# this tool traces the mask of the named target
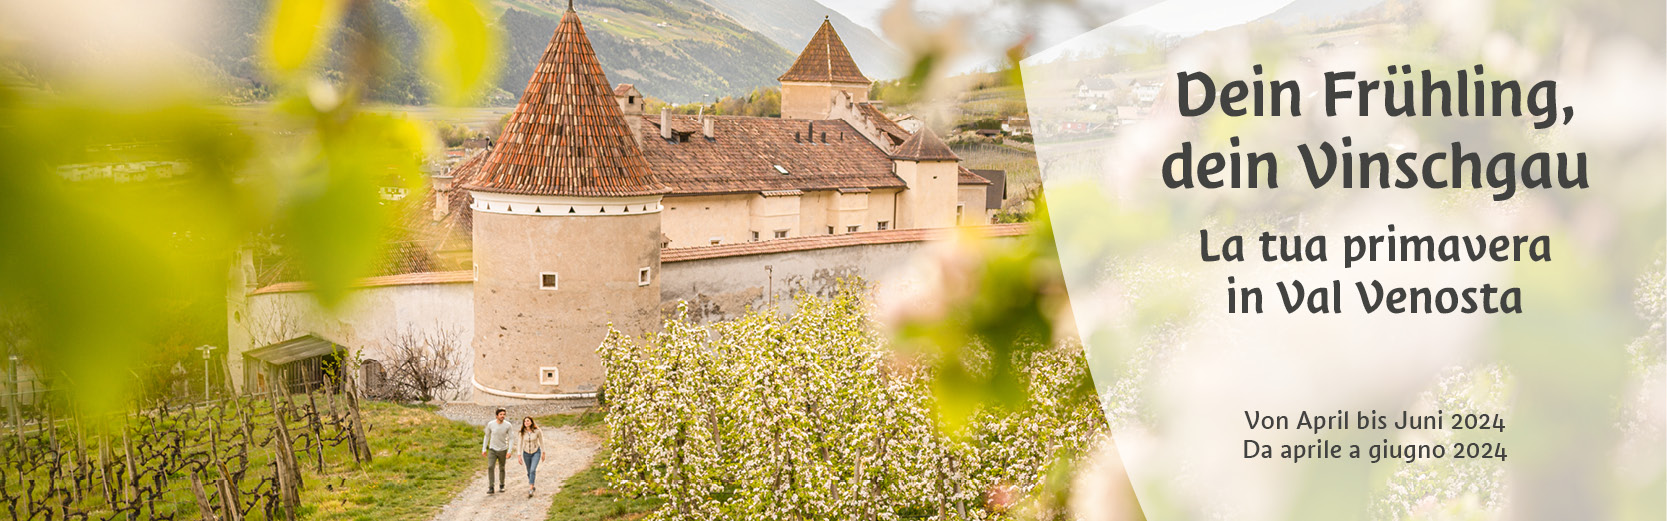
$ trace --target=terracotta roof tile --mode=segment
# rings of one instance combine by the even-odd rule
[[[365,278],[352,285],[356,288],[362,288],[407,285],[462,283],[473,282],[475,273],[471,270],[410,273]],[[312,284],[305,282],[281,282],[261,287],[252,291],[250,295],[309,291]]]
[[[671,188],[673,195],[741,193],[783,190],[821,190],[875,188],[902,188],[907,185],[892,172],[892,163],[884,151],[865,138],[843,120],[804,120],[763,117],[713,116],[714,138],[703,137],[697,116],[677,115],[667,116],[674,134],[671,140],[660,138],[660,115],[643,115],[643,152],[658,179]],[[778,165],[788,172],[784,174],[776,169]]]
[[[657,180],[638,149],[577,14],[569,9],[563,16],[547,48],[531,76],[521,98],[485,163],[481,175],[465,185],[466,189],[501,193],[598,197],[664,194],[668,189]]]
[[[974,172],[961,165],[958,169],[958,184],[963,185],[986,185],[991,184],[991,181]]]
[[[427,245],[431,252],[466,252],[471,249],[472,235],[472,220],[471,197],[469,191],[460,187],[478,176],[488,152],[484,150],[475,150],[455,165],[447,174],[453,177],[449,188],[438,189],[438,193],[426,193],[421,201],[411,206],[405,217],[405,226],[411,236]],[[437,211],[440,204],[446,205],[443,211]]]
[[[891,155],[893,159],[916,161],[959,161],[959,157],[929,128],[924,127],[919,131],[913,134],[893,151]]]
[[[983,237],[1007,237],[1029,234],[1029,223],[1012,223],[960,228],[922,228],[864,232],[835,235],[820,235],[754,242],[682,248],[670,248],[662,250],[661,263],[774,253],[781,253],[852,246],[916,242],[945,239],[962,230],[969,231]]]
[[[858,105],[858,110],[876,125],[878,129],[890,139],[890,144],[894,147],[908,139],[911,135],[908,131],[881,112],[873,103],[863,103]]]
[[[825,19],[788,71],[778,78],[779,81],[808,82],[857,83],[866,84],[870,82],[860,71],[854,60],[829,21]]]

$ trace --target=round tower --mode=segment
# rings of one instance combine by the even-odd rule
[[[669,190],[652,174],[615,99],[578,16],[569,5],[509,121],[478,173],[464,185],[473,197],[474,312],[475,320],[473,383],[475,390],[490,396],[526,399],[580,398],[595,392],[604,378],[596,350],[611,325],[631,336],[658,329],[660,296],[661,198]]]

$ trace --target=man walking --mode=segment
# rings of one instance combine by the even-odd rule
[[[504,491],[505,481],[505,466],[507,453],[513,445],[512,430],[512,425],[505,421],[506,409],[498,408],[495,412],[495,419],[486,423],[484,428],[483,449],[482,455],[488,459],[488,495]],[[495,481],[493,474],[494,467],[497,472]]]

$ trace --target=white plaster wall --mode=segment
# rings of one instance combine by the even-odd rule
[[[939,228],[955,226],[955,209],[958,199],[958,163],[953,161],[896,161],[897,174],[908,184],[909,189],[901,194],[898,210],[901,228]]]
[[[859,231],[874,231],[878,222],[883,221],[889,222],[889,229],[900,229],[904,227],[901,223],[897,205],[901,189],[873,190],[867,197],[867,215]]]
[[[752,197],[750,230],[746,237],[750,240],[751,232],[757,232],[761,241],[775,238],[774,233],[779,230],[786,230],[786,237],[798,237],[803,235],[800,229],[800,196],[765,196],[760,195]]]
[[[831,209],[836,204],[837,190],[805,192],[799,199],[798,230],[800,236],[825,235],[830,221]]]
[[[723,244],[746,242],[750,239],[751,199],[758,196],[745,194],[710,196],[672,196],[663,198],[662,231],[670,240],[669,247],[679,248],[709,245],[712,239],[717,238]]]
[[[985,208],[987,201],[987,185],[961,185],[958,190],[958,204],[962,207],[963,215],[957,225],[974,225],[989,224],[989,214]]]
[[[450,283],[375,287],[353,290],[340,313],[326,313],[315,304],[310,294],[299,292],[274,293],[249,296],[233,315],[229,326],[232,348],[229,360],[234,380],[242,384],[242,351],[311,333],[361,351],[364,358],[382,360],[388,359],[386,348],[390,336],[405,328],[428,332],[444,329],[454,333],[461,346],[460,360],[464,367],[463,389],[467,389],[474,352],[471,345],[474,327],[473,285],[468,283]]]
[[[772,308],[784,313],[793,312],[792,297],[800,290],[825,297],[836,291],[838,279],[859,276],[882,291],[905,289],[923,282],[927,272],[923,267],[932,264],[921,254],[933,248],[948,247],[944,242],[917,242],[854,246],[801,251],[663,263],[662,311],[669,316],[679,303],[688,301],[692,318],[701,321],[725,320],[743,315],[749,307],[753,309]],[[998,238],[994,241],[1010,241],[1010,238]]]

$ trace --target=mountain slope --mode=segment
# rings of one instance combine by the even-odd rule
[[[794,55],[762,34],[749,30],[710,7],[699,3],[674,3],[668,0],[586,0],[579,8],[587,34],[611,83],[634,83],[646,95],[674,102],[699,102],[705,94],[714,99],[776,84],[775,78],[790,67]],[[497,17],[497,25],[504,29],[503,60],[498,87],[513,94],[522,91],[538,58],[547,45],[566,3],[535,0],[500,0],[494,5],[505,10]]]
[[[776,43],[795,54],[801,50],[817,29],[823,17],[828,18],[865,75],[874,80],[897,78],[903,74],[903,60],[901,52],[867,28],[852,21],[838,12],[814,0],[703,0],[719,12],[768,37]]]
[[[367,86],[369,98],[378,101],[402,104],[423,104],[429,100],[434,85],[422,77],[417,54],[420,48],[420,39],[415,20],[405,9],[389,0],[375,0],[364,5],[364,9],[350,12],[336,43],[326,47],[320,59],[326,77],[338,78],[347,58],[340,52],[348,46],[342,44],[346,39],[363,37],[373,30],[386,44],[380,60],[381,71],[377,81]],[[273,93],[263,76],[258,57],[259,41],[270,6],[268,0],[228,0],[214,4],[215,29],[205,32],[195,51],[215,70],[214,75],[220,78],[227,97],[236,101],[264,100]]]
[[[748,92],[759,86],[775,86],[775,78],[790,67],[794,55],[762,34],[747,29],[704,3],[675,3],[670,0],[585,0],[579,7],[589,38],[611,83],[635,83],[647,95],[675,102],[688,102]],[[350,22],[341,38],[353,38],[371,29],[388,43],[380,60],[382,69],[378,81],[369,86],[368,95],[373,101],[420,106],[431,101],[434,85],[421,76],[421,35],[412,3],[404,0],[369,0]],[[228,0],[216,3],[216,27],[197,46],[196,52],[222,81],[227,98],[237,101],[268,99],[273,92],[262,76],[256,52],[270,0]],[[513,104],[531,76],[534,64],[545,49],[566,6],[565,2],[544,0],[495,0],[490,6],[501,35],[499,76],[484,104]],[[339,54],[344,45],[330,45],[321,59],[326,77],[339,77],[346,57]]]

